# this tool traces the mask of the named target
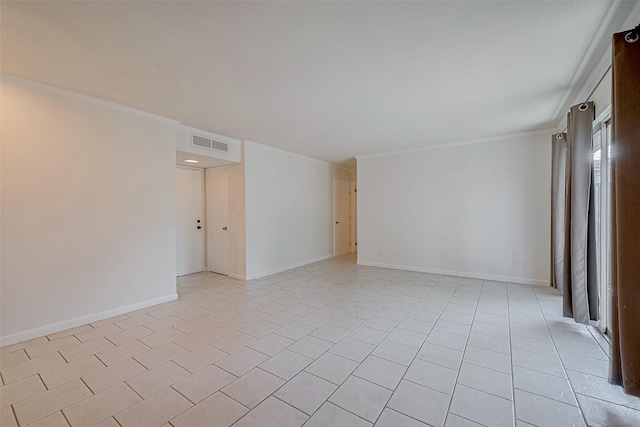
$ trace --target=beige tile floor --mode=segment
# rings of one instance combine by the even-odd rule
[[[244,282],[211,273],[201,273],[177,279],[180,299],[1,349],[0,426],[190,426],[354,426],[542,426],[640,426],[640,399],[630,397],[607,383],[609,345],[596,331],[561,317],[560,294],[549,288],[358,266],[352,256],[343,256],[258,280]]]

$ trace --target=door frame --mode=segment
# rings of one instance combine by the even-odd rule
[[[201,210],[200,214],[202,226],[204,228],[205,237],[208,232],[206,222],[206,188],[205,169],[203,168],[194,167],[182,165],[176,165],[176,168],[197,171],[201,172]],[[206,252],[207,248],[207,241],[206,237],[201,240],[203,246],[202,251],[202,270],[199,272],[206,271],[207,265],[207,256]],[[195,274],[194,272],[189,274]]]
[[[351,191],[351,182],[346,180],[339,179],[335,178],[334,181],[334,188],[333,195],[334,193],[333,202],[333,255],[337,257],[336,244],[336,232],[337,210],[337,181],[343,182],[349,184],[349,194]],[[351,232],[352,225],[351,214],[351,205],[349,209],[349,239],[351,239]],[[349,203],[351,204],[351,194],[350,194]],[[352,250],[350,249],[348,253],[349,253]],[[351,241],[350,243],[350,248],[351,248]]]
[[[228,222],[230,222],[230,200],[231,196],[230,177],[230,169],[229,165],[224,165],[204,169],[203,177],[204,181],[204,192],[206,197],[207,192],[206,183],[207,179],[206,178],[207,171],[212,170],[227,170],[227,193],[229,201],[227,205],[227,214]],[[208,208],[209,201],[205,198],[204,209],[205,224],[207,224],[206,233],[206,237],[204,242],[205,250],[205,262],[204,264],[206,271],[212,272],[209,262],[208,246],[209,240],[209,230],[208,217],[209,213]],[[228,229],[228,236],[226,248],[227,254],[226,276],[230,274],[231,256],[230,248],[231,246],[231,231],[233,230]],[[218,274],[225,274],[223,273],[215,273]]]
[[[600,256],[598,270],[598,303],[599,307],[598,314],[598,326],[603,333],[607,333],[611,325],[611,313],[612,297],[610,263],[610,232],[609,228],[610,218],[610,205],[611,201],[610,188],[609,152],[611,144],[610,132],[611,130],[611,106],[607,106],[602,112],[593,122],[592,135],[600,130],[600,150],[601,154],[600,169],[601,178],[600,189],[600,225],[599,248]]]
[[[354,253],[358,251],[357,244],[357,182],[351,182],[350,191],[351,191],[351,195],[350,199],[351,203],[350,215],[351,215],[350,221],[351,229],[351,237],[350,252]]]

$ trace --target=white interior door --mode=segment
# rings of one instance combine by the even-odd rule
[[[188,169],[177,167],[176,171],[177,211],[176,236],[177,248],[177,275],[180,276],[202,271],[203,267],[204,230],[202,193],[202,170]]]
[[[357,184],[353,181],[351,184],[351,241],[350,248],[351,252],[357,252]]]
[[[229,175],[228,168],[206,169],[207,219],[207,260],[208,270],[217,273],[228,275],[229,271]]]
[[[334,215],[335,219],[335,235],[334,239],[335,245],[335,254],[340,255],[350,251],[350,239],[351,231],[350,216],[351,208],[350,181],[335,180],[334,190],[335,200],[334,207],[335,211]]]

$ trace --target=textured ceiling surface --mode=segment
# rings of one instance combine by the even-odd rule
[[[603,21],[611,18],[619,4],[604,1],[425,2],[174,2],[2,2],[2,26],[1,65],[3,72],[112,101],[175,119],[194,127],[243,140],[250,140],[328,161],[340,163],[355,156],[430,146],[551,128],[578,82],[583,84],[588,75],[576,75]]]

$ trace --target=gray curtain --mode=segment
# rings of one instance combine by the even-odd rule
[[[613,292],[612,299],[612,321],[611,382],[622,385],[626,393],[640,397],[640,194],[640,25],[633,30],[613,35],[613,57],[612,150],[611,162],[612,182],[611,190],[612,214],[612,238],[611,283]]]
[[[563,316],[574,318],[576,322],[586,324],[597,319],[597,283],[595,251],[595,229],[592,178],[592,125],[594,118],[594,104],[591,102],[573,106],[568,116],[567,133],[554,135],[552,157],[552,266],[551,285],[563,292]],[[564,177],[562,173],[564,163]]]
[[[566,133],[560,133],[552,136],[552,171],[551,192],[552,196],[551,203],[551,228],[552,232],[551,247],[551,275],[550,282],[551,286],[562,292],[564,288],[565,260],[565,215],[566,193],[566,166],[567,148]]]

